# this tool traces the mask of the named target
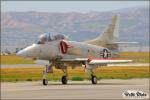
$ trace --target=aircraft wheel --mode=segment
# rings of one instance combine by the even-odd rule
[[[67,84],[68,78],[67,80],[67,76],[62,76],[62,80],[61,78],[62,84]]]
[[[48,85],[48,80],[47,79],[43,79],[43,85]]]
[[[92,83],[93,84],[97,84],[97,80],[96,76],[92,75],[91,79]]]

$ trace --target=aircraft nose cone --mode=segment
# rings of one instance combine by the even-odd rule
[[[26,57],[27,55],[25,51],[23,50],[20,51],[16,54],[17,56]]]

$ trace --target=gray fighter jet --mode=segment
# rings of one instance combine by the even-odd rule
[[[42,34],[40,37],[38,42],[22,50],[17,53],[18,56],[27,57],[35,59],[45,60],[49,61],[49,64],[45,66],[43,73],[43,85],[47,85],[48,84],[47,75],[48,73],[53,72],[53,67],[60,69],[64,72],[64,75],[61,80],[63,84],[67,84],[68,79],[67,68],[69,65],[73,68],[84,65],[85,67],[86,72],[90,72],[92,84],[97,84],[97,79],[93,72],[93,69],[97,67],[103,66],[112,63],[122,63],[131,62],[131,60],[116,59],[119,51],[118,48],[118,44],[127,43],[129,42],[119,42],[117,41],[119,36],[118,32],[119,24],[119,19],[118,15],[116,15],[112,17],[112,21],[103,33],[103,34],[98,37],[95,39],[87,41],[81,42],[72,41],[70,40],[65,36],[61,34],[54,35],[50,34]]]

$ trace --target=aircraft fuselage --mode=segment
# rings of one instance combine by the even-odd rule
[[[110,50],[106,48],[94,45],[88,44],[81,42],[70,41],[64,40],[56,40],[58,41],[45,42],[45,44],[34,44],[26,48],[21,52],[28,57],[35,58],[43,60],[50,60],[63,59],[67,59],[84,58],[111,58],[112,56],[112,54]]]

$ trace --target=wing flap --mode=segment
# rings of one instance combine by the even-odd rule
[[[94,59],[90,60],[89,64],[107,64],[120,63],[125,63],[132,62],[132,60],[128,60],[114,59]]]

